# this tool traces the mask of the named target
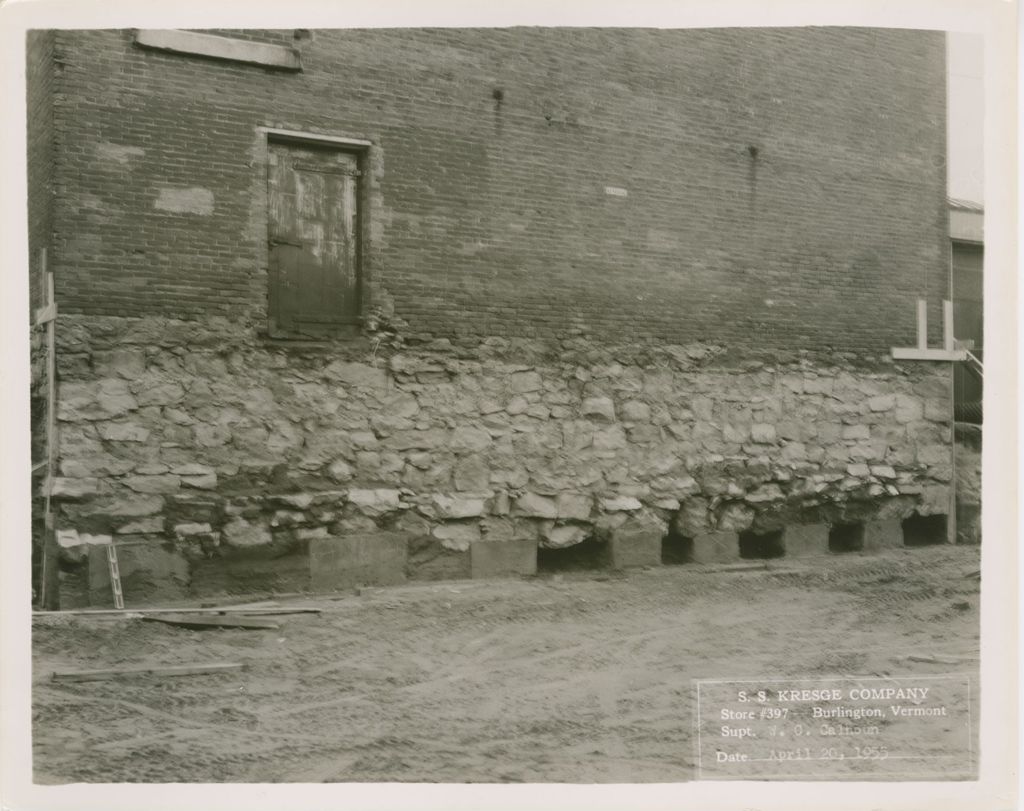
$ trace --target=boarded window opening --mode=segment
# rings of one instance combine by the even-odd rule
[[[905,546],[921,546],[947,543],[947,516],[944,514],[928,515],[929,516],[914,515],[902,521],[903,541]]]
[[[862,551],[864,544],[864,525],[861,521],[857,523],[839,524],[831,526],[829,530],[828,545],[830,551],[836,553],[844,553]]]
[[[268,186],[268,326],[271,337],[319,339],[355,332],[361,316],[360,153],[312,143],[271,141],[269,145]]]
[[[783,557],[785,553],[783,538],[783,530],[777,530],[760,533],[750,530],[744,531],[739,534],[739,541],[740,557],[744,559],[767,559]]]
[[[556,573],[578,571],[607,570],[610,564],[607,543],[589,537],[579,543],[565,548],[553,549],[539,547],[537,553],[537,573]]]
[[[671,531],[663,537],[661,547],[661,561],[663,565],[679,565],[688,563],[692,561],[693,547],[693,538]]]

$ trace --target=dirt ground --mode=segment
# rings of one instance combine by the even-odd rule
[[[37,616],[34,625],[34,766],[38,783],[91,782],[677,782],[695,779],[694,679],[920,675],[978,671],[979,613],[978,549],[935,545],[868,556],[853,554],[799,562],[773,561],[755,569],[707,570],[689,564],[618,574],[587,572],[505,581],[459,581],[373,590],[343,598],[298,600],[323,612],[278,617],[279,630],[190,630],[123,617]],[[157,664],[178,664],[244,662],[242,672],[174,677],[135,677],[74,683],[51,681],[52,671]]]

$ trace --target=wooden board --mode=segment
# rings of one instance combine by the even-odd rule
[[[106,616],[134,618],[139,615],[181,614],[196,615],[204,614],[221,615],[239,614],[248,615],[281,615],[307,613],[321,613],[322,609],[314,607],[231,607],[175,608],[131,608],[123,610],[111,609],[72,609],[60,611],[34,611],[33,616],[39,618],[50,616]]]
[[[272,620],[249,616],[239,616],[235,617],[223,615],[191,614],[186,613],[176,614],[169,614],[142,616],[143,621],[160,622],[188,628],[200,629],[210,627],[228,627],[250,629],[276,629],[280,626]]]
[[[133,667],[79,671],[55,671],[52,675],[52,680],[59,681],[77,682],[129,676],[145,675],[154,676],[176,676],[206,674],[240,670],[245,666],[241,663],[214,663],[216,664],[139,667]]]

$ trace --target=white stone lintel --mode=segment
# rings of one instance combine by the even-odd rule
[[[216,35],[173,29],[138,29],[135,33],[135,42],[142,47],[245,63],[286,70],[297,71],[302,69],[299,53],[294,49],[281,45],[253,42]]]

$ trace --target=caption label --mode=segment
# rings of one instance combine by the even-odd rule
[[[801,780],[870,779],[976,779],[970,683],[967,673],[933,676],[742,681],[699,680],[697,684],[698,774],[699,779]]]

